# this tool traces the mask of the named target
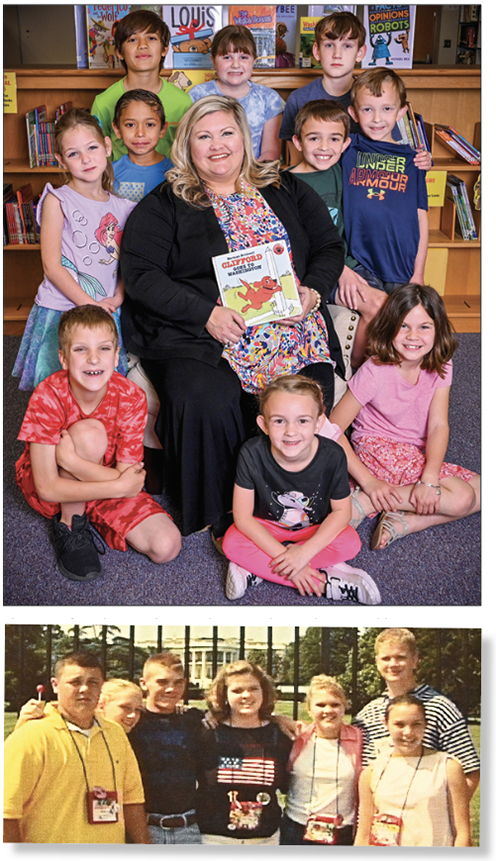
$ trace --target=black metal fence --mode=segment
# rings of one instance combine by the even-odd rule
[[[123,675],[137,682],[141,674],[143,661],[151,654],[170,648],[182,656],[187,678],[191,676],[192,646],[198,644],[190,626],[185,626],[180,637],[175,626],[174,647],[170,646],[170,628],[157,625],[155,642],[136,640],[136,626],[129,626],[127,636],[122,636],[119,628],[103,625],[90,637],[87,628],[76,625],[62,634],[60,626],[6,625],[6,697],[10,711],[17,711],[24,702],[35,694],[36,680],[44,683],[47,691],[55,658],[72,650],[88,649],[98,654],[107,675]],[[280,685],[282,650],[286,653],[284,697],[292,702],[293,717],[298,717],[298,704],[305,698],[303,688],[311,675],[322,673],[344,677],[349,694],[351,714],[355,714],[364,703],[379,692],[380,682],[373,670],[373,653],[368,652],[368,662],[365,672],[360,654],[360,638],[365,630],[374,633],[376,629],[358,629],[305,628],[303,634],[295,627],[285,646],[274,645],[274,627],[267,627],[256,648],[258,661]],[[465,716],[479,714],[480,697],[480,630],[464,629],[454,632],[447,629],[420,629],[429,632],[428,678],[420,679],[428,682],[454,699]],[[200,638],[208,647],[209,678],[213,678],[225,660],[225,638],[219,635],[219,626],[212,626],[210,636]],[[251,657],[254,639],[247,638],[246,627],[240,626],[235,639],[237,657]],[[188,684],[184,701],[201,698],[204,694],[196,685]],[[342,655],[338,662],[339,640],[345,640],[345,672]],[[314,647],[309,660],[307,644],[309,631],[313,632]],[[364,679],[375,679],[366,689]],[[302,668],[302,648],[305,653]]]

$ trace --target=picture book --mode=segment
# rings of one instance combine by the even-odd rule
[[[313,56],[312,48],[315,40],[314,33],[316,24],[324,16],[315,16],[313,17],[301,17],[300,22],[299,64],[299,68],[321,68],[321,63]]]
[[[298,45],[297,10],[297,4],[291,5],[277,5],[276,10],[276,68],[287,68],[296,66],[296,60]]]
[[[317,5],[308,5],[308,16],[326,16],[334,12],[340,12],[347,11],[353,14],[356,14],[356,5],[330,4],[321,4]]]
[[[287,245],[283,239],[268,243],[211,258],[212,259],[223,305],[241,314],[249,326],[253,325],[298,316],[302,310],[289,256]]]
[[[429,208],[436,207],[442,207],[444,203],[447,175],[447,171],[438,170],[434,171],[432,170],[426,172],[426,183]]]
[[[381,5],[364,5],[363,22],[366,32],[366,40],[367,52],[361,64],[362,69],[378,66],[390,66],[394,68],[412,69],[415,19],[416,5],[388,4]]]
[[[184,69],[212,69],[211,54],[211,45],[214,34],[228,23],[228,7],[219,5],[173,5],[162,5],[162,15],[163,19],[170,29],[171,35],[170,47],[164,63],[165,68]]]
[[[170,83],[188,93],[192,87],[202,83],[206,83],[215,79],[216,75],[215,71],[212,67],[210,70],[204,69],[187,69],[173,71],[169,78],[169,83]]]
[[[88,53],[88,60],[89,68],[103,68],[108,69],[121,68],[122,64],[115,52],[114,32],[116,23],[131,11],[131,5],[86,5],[87,23]]]
[[[229,24],[242,25],[251,30],[257,49],[257,60],[254,68],[274,68],[276,64],[276,5],[229,5]]]

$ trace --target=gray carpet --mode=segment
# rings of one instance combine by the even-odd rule
[[[69,581],[58,573],[48,535],[48,522],[29,508],[15,482],[13,465],[24,447],[16,438],[29,398],[29,393],[20,392],[10,374],[21,338],[6,335],[4,343],[4,605],[217,605],[233,603],[237,605],[293,605],[322,606],[325,599],[302,597],[293,589],[266,583],[250,588],[239,602],[228,602],[223,592],[227,563],[213,547],[208,533],[195,534],[183,540],[183,548],[177,559],[165,566],[157,566],[131,549],[124,553],[108,549],[103,559],[104,575],[99,580],[84,585]],[[388,550],[371,552],[368,545],[376,522],[365,521],[359,528],[363,548],[352,564],[368,571],[378,584],[384,605],[480,605],[480,514],[468,518],[430,529],[396,542]],[[451,436],[446,459],[480,472],[480,336],[476,333],[459,335],[460,346],[454,358],[454,373],[450,409]],[[158,499],[168,509],[166,496]]]

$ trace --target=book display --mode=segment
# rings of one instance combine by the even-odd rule
[[[368,68],[389,66],[396,69],[404,69],[411,68],[413,63],[413,49],[416,5],[384,4],[382,5],[364,5],[364,13],[363,22],[367,35],[366,39],[367,51],[362,63],[362,69]]]
[[[217,31],[227,24],[228,14],[228,7],[217,5],[202,6],[186,5],[167,5],[162,6],[162,18],[168,26],[171,34],[170,48],[166,56],[164,64],[166,68],[183,69],[203,69],[212,70],[211,53],[211,46],[213,37]]]
[[[229,24],[241,25],[246,27],[251,31],[257,47],[257,60],[255,64],[255,69],[274,68],[276,64],[276,5],[229,5]]]
[[[480,68],[461,64],[448,67],[397,68],[404,81],[411,106],[401,131],[404,140],[415,147],[419,142],[432,153],[434,164],[427,178],[433,177],[429,214],[429,264],[440,274],[434,285],[444,296],[451,318],[457,331],[477,331],[480,324],[480,150]],[[70,106],[89,110],[96,96],[123,76],[123,70],[106,62],[103,68],[61,68],[21,66],[7,70],[16,84],[16,112],[4,113],[4,201],[9,204],[10,231],[4,206],[4,278],[5,320],[26,321],[42,274],[38,237],[33,216],[37,198],[48,181],[60,186],[64,176],[53,160],[53,149],[50,145],[50,124],[54,122],[57,113]],[[252,27],[258,46],[259,58],[266,68],[255,68],[252,81],[275,88],[285,100],[293,89],[304,86],[321,75],[320,68],[274,67],[278,6],[222,6],[224,23],[227,12],[231,21]],[[185,68],[164,69],[162,75],[184,90],[214,74],[213,68]],[[466,224],[457,213],[455,196],[461,190],[465,207]],[[405,31],[397,28],[408,20],[413,34],[414,20],[398,16],[393,21],[395,34]],[[472,7],[461,7],[464,23],[472,25]],[[448,175],[462,181],[466,190],[453,180],[444,193],[443,180]],[[284,36],[280,35],[290,54],[290,16]],[[201,26],[207,25],[207,7],[194,7],[200,10]],[[112,31],[112,22],[105,20],[105,33]],[[388,5],[388,11],[411,8]],[[455,141],[460,149],[447,142],[446,136]],[[245,278],[248,284],[261,278]],[[188,28],[190,19],[179,24]],[[17,198],[17,191],[22,191],[22,201]],[[282,7],[289,14],[293,7]],[[279,24],[284,22],[279,9]],[[33,196],[25,189],[30,186]]]

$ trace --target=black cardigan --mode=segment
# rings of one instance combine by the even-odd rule
[[[205,326],[220,297],[211,258],[228,252],[227,244],[212,207],[197,209],[175,196],[170,185],[165,183],[153,190],[136,206],[127,220],[122,241],[120,260],[126,291],[122,312],[122,331],[126,348],[144,358],[163,361],[172,356],[194,358],[214,366],[220,361],[223,345],[209,335]],[[339,343],[325,304],[342,271],[344,263],[344,246],[326,206],[318,194],[296,176],[286,172],[281,175],[282,185],[279,189],[273,185],[260,189],[262,195],[285,227],[290,241],[295,269],[301,283],[318,291],[322,297],[321,309],[327,324],[332,358],[336,360],[339,374],[345,376]]]

